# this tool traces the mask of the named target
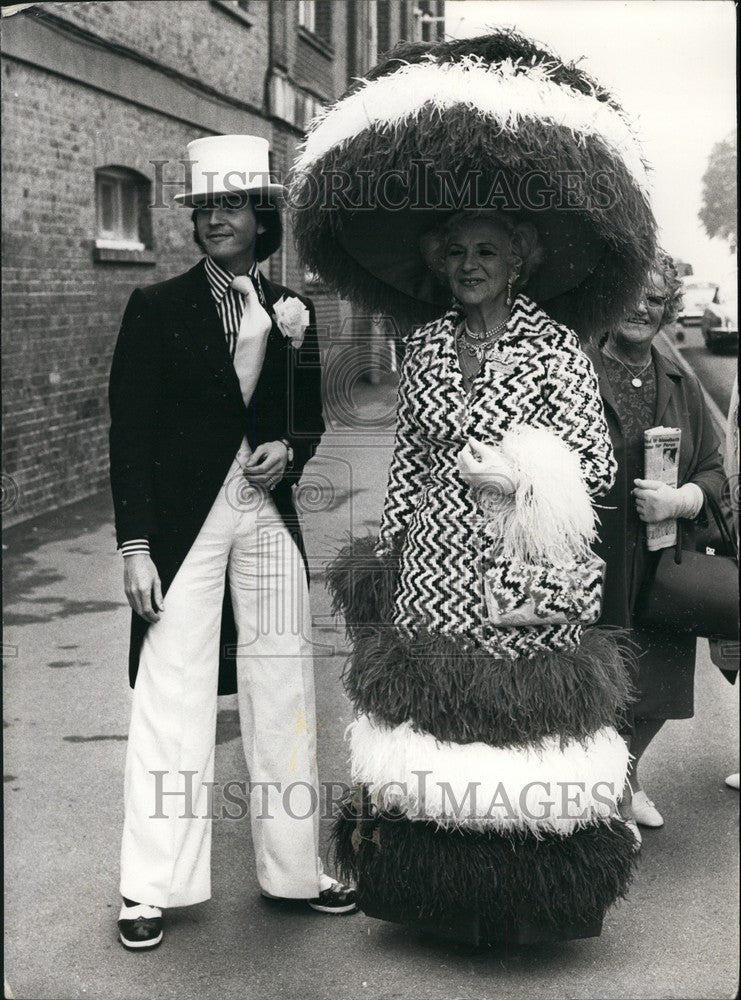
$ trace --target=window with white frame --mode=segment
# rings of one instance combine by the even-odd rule
[[[413,15],[416,27],[415,34],[415,40],[434,41],[440,36],[437,25],[444,22],[444,17],[437,14],[437,6],[430,0],[417,0],[413,9]]]
[[[135,171],[120,167],[103,167],[96,171],[96,199],[97,221],[96,246],[100,249],[114,249],[144,251],[151,242],[146,205],[147,201],[148,181]]]
[[[332,32],[331,23],[332,17],[331,6],[331,0],[299,0],[298,11],[298,22],[300,26],[328,45],[332,43]]]
[[[316,0],[299,0],[298,9],[298,19],[299,25],[303,27],[308,31],[314,33],[316,29]]]

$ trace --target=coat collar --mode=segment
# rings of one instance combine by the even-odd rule
[[[213,296],[217,304],[221,302],[224,296],[230,288],[235,278],[235,274],[223,267],[210,257],[206,257],[204,264],[205,273]],[[257,286],[260,297],[264,298],[262,285],[260,281],[260,276],[256,261],[254,261],[249,271],[248,275]]]
[[[497,364],[494,359],[487,359],[474,379],[468,394],[466,393],[463,376],[456,348],[456,333],[464,318],[464,311],[460,303],[456,303],[442,316],[418,330],[417,334],[422,342],[434,344],[444,362],[446,370],[457,392],[463,396],[475,394],[477,387],[488,384],[488,377],[492,371],[491,366]],[[509,321],[499,341],[512,343],[522,339],[540,337],[556,332],[559,328],[542,309],[521,293],[513,301]]]
[[[188,272],[184,276],[179,288],[183,320],[194,336],[189,342],[189,347],[207,364],[212,368],[215,374],[228,388],[232,396],[236,395],[241,402],[241,394],[239,383],[229,351],[224,331],[206,271],[204,258]]]
[[[558,327],[545,311],[523,294],[519,294],[513,302],[507,326],[502,338],[508,340],[545,336],[556,331]],[[460,303],[455,303],[443,316],[423,328],[429,339],[443,338],[449,341],[464,318],[464,311]]]
[[[681,368],[674,359],[664,354],[653,345],[651,349],[657,377],[657,395],[655,421],[657,426],[661,426],[669,403],[673,395],[675,386],[681,384],[684,374]]]

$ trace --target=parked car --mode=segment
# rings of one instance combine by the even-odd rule
[[[711,303],[718,287],[718,283],[700,279],[695,276],[690,275],[682,278],[683,290],[683,307],[678,316],[678,322],[686,326],[700,325],[705,308]]]
[[[738,348],[738,318],[737,275],[734,270],[721,281],[712,300],[705,309],[701,321],[702,336],[708,349],[714,352],[718,347],[726,346]]]

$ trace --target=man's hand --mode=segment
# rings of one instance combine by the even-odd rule
[[[160,578],[154,563],[148,554],[139,553],[124,557],[124,587],[129,604],[134,611],[150,623],[157,622],[164,607]]]
[[[272,489],[277,485],[284,476],[288,461],[288,449],[282,441],[275,441],[258,445],[244,470],[244,476],[251,485]]]
[[[660,481],[637,479],[633,481],[636,488],[631,491],[635,499],[637,511],[641,520],[647,523],[657,523],[677,517],[679,503],[678,490],[665,484]]]

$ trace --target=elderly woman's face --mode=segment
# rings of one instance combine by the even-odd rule
[[[619,332],[620,337],[632,343],[643,343],[652,341],[661,326],[664,312],[664,305],[668,290],[662,274],[653,270],[649,275],[649,279],[638,302],[626,317]]]
[[[444,269],[454,295],[465,306],[492,302],[505,292],[510,271],[510,261],[511,243],[509,234],[502,228],[493,223],[483,220],[473,220],[453,228],[446,238],[444,250]]]

